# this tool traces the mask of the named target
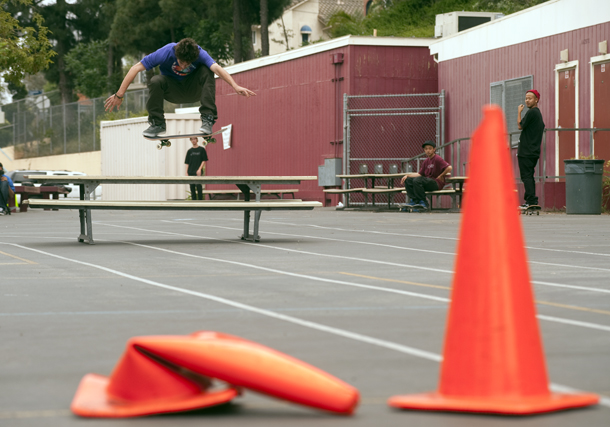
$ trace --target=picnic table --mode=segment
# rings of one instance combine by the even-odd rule
[[[227,176],[223,177],[205,176],[160,177],[56,176],[41,176],[35,175],[26,177],[33,182],[51,184],[56,182],[69,183],[80,186],[80,201],[38,201],[34,200],[29,203],[31,207],[63,209],[78,209],[81,232],[77,241],[93,244],[91,213],[91,209],[141,210],[244,210],[244,232],[241,239],[259,241],[258,231],[260,218],[262,210],[293,210],[312,209],[323,205],[318,202],[306,202],[299,200],[265,202],[261,202],[261,186],[269,184],[299,184],[303,181],[312,180],[317,180],[317,176]],[[230,201],[223,203],[208,201],[131,202],[119,201],[92,201],[91,197],[97,186],[102,184],[233,184],[243,193],[244,201]],[[254,222],[254,235],[249,234],[250,212],[255,211]],[[255,200],[251,201],[251,193],[253,193]]]
[[[360,192],[364,194],[365,200],[365,207],[368,207],[368,195],[371,194],[372,207],[376,207],[376,202],[375,195],[380,194],[388,194],[388,209],[391,209],[391,205],[393,201],[393,195],[396,193],[400,193],[403,189],[402,187],[394,188],[394,179],[401,178],[407,174],[405,173],[395,173],[393,174],[365,174],[343,175],[336,175],[338,178],[346,180],[346,188],[338,191],[329,190],[325,190],[325,192],[330,193],[340,194],[342,193],[346,195],[346,207],[349,207],[349,194]],[[358,188],[351,188],[349,184],[351,179],[362,179],[364,182],[364,187]],[[376,180],[386,180],[386,186],[376,186]],[[369,179],[372,184],[368,185]]]
[[[58,199],[60,195],[68,194],[69,192],[64,186],[41,186],[37,187],[33,186],[15,185],[15,193],[20,195],[19,213],[26,213],[28,208],[28,203],[23,203],[32,196],[36,197],[41,196],[45,199]],[[16,212],[15,200],[9,200],[9,207],[11,211]]]

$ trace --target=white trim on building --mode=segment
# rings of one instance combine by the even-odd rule
[[[355,36],[349,35],[327,41],[313,44],[278,54],[259,58],[226,67],[226,70],[231,74],[237,73],[274,64],[292,60],[330,50],[351,45],[374,46],[396,46],[427,47],[435,40],[432,38],[416,38],[382,37]]]
[[[541,4],[510,15],[433,42],[430,46],[431,54],[436,55],[439,62],[458,58],[526,42],[604,23],[610,21],[610,0],[551,0]]]

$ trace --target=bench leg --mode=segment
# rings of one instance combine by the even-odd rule
[[[77,238],[78,242],[91,244],[95,244],[92,237],[92,233],[91,210],[89,209],[79,209],[80,230],[80,234]]]
[[[244,211],[244,232],[240,238],[242,240],[246,240],[254,242],[260,242],[260,237],[258,233],[259,231],[259,223],[262,211],[256,210],[254,216],[254,227],[253,234],[249,234],[250,211]]]

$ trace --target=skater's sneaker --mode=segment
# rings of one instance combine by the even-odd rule
[[[202,124],[199,130],[202,134],[209,135],[213,133],[212,129],[214,122],[214,117],[211,115],[202,115],[201,118]]]
[[[429,206],[426,200],[420,200],[418,204],[418,205],[422,207],[424,209],[421,211],[425,210],[429,210]]]
[[[166,134],[166,126],[164,122],[163,123],[155,121],[149,122],[150,126],[144,131],[143,132],[143,136],[151,138],[163,136]]]
[[[415,202],[415,201],[411,199],[412,200],[404,205],[407,207],[412,207],[417,205],[419,204]]]
[[[530,207],[531,205],[527,203],[525,203],[521,205],[520,204],[519,209],[520,209],[524,210]]]

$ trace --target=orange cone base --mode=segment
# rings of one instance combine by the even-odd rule
[[[588,393],[578,394],[569,394],[551,393],[546,396],[525,398],[521,396],[517,397],[513,400],[506,398],[501,399],[469,397],[465,398],[443,396],[437,392],[421,394],[394,396],[388,400],[388,406],[403,409],[460,412],[490,413],[512,415],[525,415],[550,412],[588,406],[598,403],[599,399],[598,395]]]
[[[141,416],[194,410],[218,405],[230,402],[234,398],[240,394],[238,390],[231,388],[215,392],[207,392],[196,396],[177,399],[160,399],[155,401],[137,402],[120,401],[110,398],[106,391],[109,381],[109,377],[93,374],[87,374],[81,381],[71,405],[71,410],[77,415],[84,417],[107,417],[112,418]]]

